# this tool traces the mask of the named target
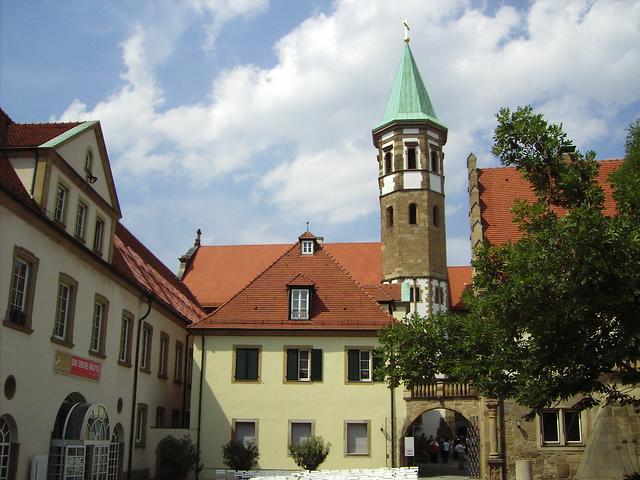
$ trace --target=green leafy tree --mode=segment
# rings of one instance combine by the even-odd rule
[[[514,166],[531,184],[537,198],[535,202],[517,201],[512,211],[523,235],[520,240],[502,245],[485,244],[475,252],[473,290],[465,296],[467,314],[446,313],[427,318],[416,317],[382,331],[380,339],[386,364],[381,371],[392,386],[401,383],[411,386],[435,379],[435,373],[445,373],[460,381],[472,381],[486,396],[514,399],[536,412],[557,402],[576,396],[582,399],[576,407],[584,408],[603,402],[639,403],[632,390],[640,378],[633,363],[640,355],[640,121],[630,125],[624,163],[610,179],[617,210],[611,217],[604,214],[604,194],[596,179],[599,167],[593,152],[582,154],[574,149],[560,125],[550,124],[528,106],[514,110],[503,109],[498,113],[493,152],[505,166]]]
[[[289,451],[295,462],[298,466],[306,470],[316,470],[324,462],[330,451],[330,443],[326,443],[322,437],[313,436],[302,442],[297,445],[289,445]]]
[[[183,479],[192,470],[199,472],[202,468],[199,451],[188,436],[178,439],[171,437],[162,443],[159,454],[160,466],[160,478],[170,480]]]
[[[230,468],[234,470],[250,470],[257,465],[259,454],[258,448],[254,442],[245,443],[241,441],[232,440],[223,446],[223,462]]]

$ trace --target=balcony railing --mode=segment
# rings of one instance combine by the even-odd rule
[[[405,398],[410,399],[427,399],[450,398],[460,398],[477,397],[477,391],[472,385],[465,383],[457,383],[446,380],[440,380],[434,383],[419,385],[413,387],[405,394]]]

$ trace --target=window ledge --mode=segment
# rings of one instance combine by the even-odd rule
[[[75,345],[70,341],[65,340],[52,336],[50,339],[52,343],[53,343],[69,348],[73,348]]]
[[[126,361],[118,360],[118,364],[121,366],[129,368],[133,367],[130,361]]]
[[[142,366],[138,369],[142,372],[149,374],[151,373],[151,370],[148,368],[142,367]]]
[[[87,352],[92,356],[102,359],[106,359],[108,357],[102,352],[90,350]]]
[[[163,380],[167,380],[168,378],[168,376],[167,375],[163,373],[160,373],[156,376],[159,376],[157,377]]]
[[[173,382],[175,384],[181,385],[183,383],[181,379],[174,379]]]
[[[4,325],[15,330],[17,330],[27,334],[31,334],[34,330],[28,325],[21,325],[6,319],[2,321]]]

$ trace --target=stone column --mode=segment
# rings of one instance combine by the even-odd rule
[[[503,462],[501,449],[498,440],[498,424],[497,420],[498,412],[498,402],[495,400],[487,400],[488,416],[489,451],[488,459],[489,473],[490,480],[503,480]]]
[[[488,417],[489,440],[490,443],[489,456],[490,459],[500,458],[501,454],[498,441],[497,418],[498,402],[494,400],[488,400],[487,404],[489,419]]]

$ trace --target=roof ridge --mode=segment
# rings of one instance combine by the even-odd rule
[[[82,123],[84,123],[84,121],[71,121],[67,122],[32,122],[22,123],[14,122],[11,124],[18,126],[46,126],[50,125],[54,126],[73,125],[78,125]]]
[[[379,302],[372,297],[369,293],[364,290],[361,284],[352,277],[351,273],[347,271],[343,265],[334,257],[328,252],[323,249],[319,250],[330,258],[347,277],[356,285],[358,289],[380,309],[384,314],[388,316],[392,319],[395,319],[389,313],[384,311],[380,306]]]
[[[518,170],[518,168],[514,166],[495,166],[493,167],[477,167],[477,171],[496,170]],[[596,162],[600,163],[609,162],[620,162],[624,161],[624,158],[607,158],[603,159],[596,159]]]
[[[226,301],[217,309],[213,312],[207,315],[202,318],[196,323],[192,324],[192,327],[195,327],[199,324],[212,317],[219,312],[224,308],[233,300],[248,288],[270,269],[279,261],[286,255],[294,249],[300,242],[296,242],[288,249],[259,273],[250,281],[243,287],[239,290],[231,297]]]

